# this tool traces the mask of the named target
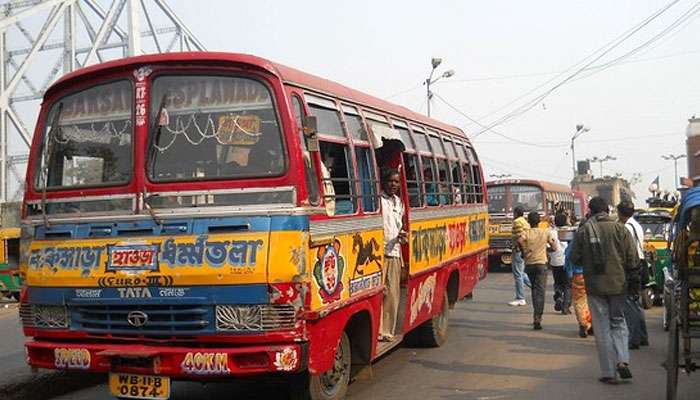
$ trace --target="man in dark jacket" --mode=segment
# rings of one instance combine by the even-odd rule
[[[617,373],[624,380],[632,377],[629,367],[628,332],[623,312],[625,302],[626,276],[638,267],[638,257],[633,239],[626,228],[608,216],[609,208],[607,202],[602,197],[593,197],[588,204],[592,215],[576,234],[571,256],[572,263],[583,266],[584,276],[589,306],[592,317],[599,360],[603,375],[599,381],[606,383],[617,383]]]

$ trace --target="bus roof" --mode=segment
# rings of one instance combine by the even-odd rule
[[[556,183],[544,181],[529,179],[501,179],[503,180],[490,181],[486,183],[488,187],[495,186],[518,185],[528,185],[541,187],[544,191],[553,192],[561,192],[570,193],[573,191],[568,186]]]
[[[403,107],[350,88],[330,80],[306,73],[299,70],[258,57],[246,54],[217,52],[182,52],[145,55],[121,59],[93,65],[79,69],[63,76],[47,90],[45,97],[67,84],[85,76],[110,70],[118,70],[132,66],[134,67],[154,63],[177,63],[197,61],[201,62],[218,63],[232,62],[253,65],[278,77],[286,84],[312,90],[323,93],[361,105],[392,114],[397,117],[414,121],[446,132],[459,137],[468,142],[470,142],[462,130],[456,127],[427,117]]]

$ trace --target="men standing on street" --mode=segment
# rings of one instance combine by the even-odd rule
[[[381,200],[384,234],[384,253],[383,276],[385,291],[382,307],[382,315],[379,339],[383,341],[390,341],[394,339],[399,305],[400,287],[400,280],[402,268],[401,243],[407,242],[407,234],[403,228],[403,219],[405,210],[402,201],[398,195],[400,186],[400,174],[397,169],[388,168],[382,176],[382,191]]]
[[[552,227],[549,232],[552,239],[557,242],[557,250],[548,251],[548,258],[549,264],[554,280],[554,309],[564,315],[572,313],[570,309],[572,300],[571,285],[569,277],[564,269],[565,259],[565,252],[567,243],[559,241],[558,227]]]
[[[547,246],[549,245],[551,250],[556,251],[558,244],[550,234],[548,229],[539,228],[540,216],[538,212],[534,211],[528,214],[528,222],[531,228],[522,233],[518,239],[518,244],[522,250],[525,263],[525,270],[531,283],[532,300],[533,308],[533,329],[538,330],[542,329],[541,323],[544,308],[547,277]]]
[[[584,275],[589,307],[592,317],[599,361],[602,372],[601,382],[612,384],[617,383],[617,373],[623,379],[632,379],[629,367],[628,332],[623,312],[625,300],[626,284],[626,273],[637,268],[638,257],[633,240],[625,227],[608,216],[609,209],[607,201],[601,197],[593,197],[589,203],[591,216],[576,234],[570,260],[575,264],[583,266]]]
[[[627,296],[626,296],[624,313],[629,332],[629,349],[639,349],[640,345],[645,346],[649,346],[648,336],[644,312],[639,303],[639,296],[644,280],[640,278],[646,275],[647,270],[646,261],[644,254],[644,231],[642,227],[633,217],[634,211],[634,204],[628,200],[623,200],[617,206],[619,223],[623,223],[634,239],[636,251],[639,258],[638,265],[638,270],[635,276],[628,276]]]
[[[515,299],[507,304],[513,306],[522,306],[526,305],[524,285],[531,286],[529,279],[525,273],[525,264],[519,247],[517,241],[521,234],[530,229],[530,226],[524,216],[524,211],[522,207],[516,206],[513,211],[512,238],[512,252],[511,263],[515,286]]]

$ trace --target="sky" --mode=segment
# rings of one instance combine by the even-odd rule
[[[660,156],[685,153],[685,132],[690,116],[700,112],[700,42],[700,22],[694,13],[686,22],[618,63],[598,71],[584,71],[535,104],[533,108],[491,129],[512,139],[506,139],[482,128],[468,119],[475,120],[487,127],[578,70],[570,68],[644,21],[671,1],[618,0],[558,1],[362,1],[209,1],[205,8],[200,1],[171,0],[169,4],[207,49],[255,54],[315,74],[421,112],[426,113],[426,91],[422,83],[431,71],[430,60],[435,56],[443,59],[436,76],[451,68],[456,74],[433,84],[432,117],[460,127],[471,137],[488,175],[510,174],[515,178],[535,178],[568,184],[573,175],[569,142],[579,123],[591,129],[575,141],[576,159],[610,156],[617,158],[602,165],[604,175],[620,174],[627,180],[640,173],[639,183],[633,186],[639,200],[647,197],[649,184],[658,174],[662,189],[673,188],[674,164]],[[618,58],[663,31],[686,11],[698,11],[696,1],[679,1],[590,66],[600,65]],[[678,162],[678,176],[686,176],[686,159]],[[591,165],[594,175],[600,175],[600,164]],[[530,96],[511,102],[529,92]]]

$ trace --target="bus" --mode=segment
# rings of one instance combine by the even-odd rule
[[[489,269],[510,268],[512,253],[512,231],[513,209],[518,206],[524,209],[526,214],[532,211],[537,211],[544,217],[549,217],[554,215],[556,211],[555,207],[560,207],[570,215],[574,215],[574,199],[571,189],[567,186],[543,181],[527,179],[507,179],[487,182],[489,221]],[[548,218],[543,218],[540,223],[541,227],[549,226]]]
[[[588,197],[584,192],[578,191],[574,191],[572,192],[574,199],[574,210],[573,217],[575,217],[575,221],[571,221],[577,223],[578,223],[584,219],[589,212],[588,207],[588,201],[589,201]]]
[[[460,129],[325,79],[251,55],[209,52],[189,52],[132,57],[91,66],[62,77],[46,91],[32,143],[23,204],[20,265],[27,282],[19,303],[29,365],[38,368],[108,373],[110,392],[117,397],[155,399],[168,398],[172,380],[218,380],[263,374],[285,379],[292,394],[300,398],[343,399],[351,377],[371,373],[371,362],[406,338],[425,346],[439,346],[446,340],[449,309],[471,293],[486,271],[488,245],[486,193],[480,161],[472,144]],[[406,209],[403,226],[409,235],[401,250],[405,264],[400,286],[401,297],[396,341],[378,341],[384,285],[382,264],[384,244],[379,175],[389,167],[401,170],[401,196]]]

